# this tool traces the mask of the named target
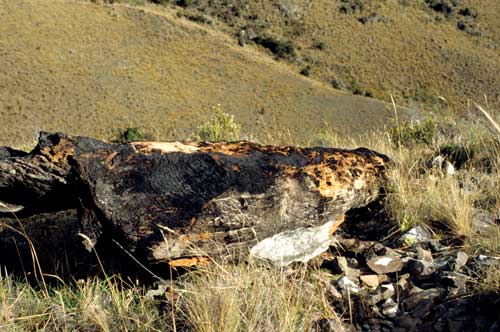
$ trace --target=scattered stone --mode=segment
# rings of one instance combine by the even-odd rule
[[[374,253],[374,256],[391,256],[400,257],[400,254],[397,253],[397,251],[389,247],[385,246],[380,243],[376,243],[372,248],[370,251]]]
[[[386,315],[385,316],[393,318],[396,317],[396,316],[398,312],[398,304],[391,298],[387,298],[389,299],[386,299],[382,306],[382,314]]]
[[[335,286],[335,282],[332,277],[333,276],[329,273],[324,271],[319,270],[314,272],[311,276],[311,277],[319,282],[322,287],[326,289],[326,292],[328,296],[329,294],[329,298],[335,302],[339,302],[342,300],[342,296],[339,292]]]
[[[359,263],[356,258],[351,257],[349,258],[347,258],[348,266],[354,269],[359,268]]]
[[[364,10],[365,6],[362,0],[341,0],[341,3],[339,7],[339,12],[346,14],[350,14],[362,12]]]
[[[405,265],[405,270],[406,270],[412,275],[418,279],[420,279],[428,277],[435,273],[437,270],[437,265],[432,262],[427,261],[423,260],[413,259],[409,259]]]
[[[420,226],[416,226],[400,237],[400,241],[407,244],[418,243],[424,242],[432,240],[432,235],[431,233]]]
[[[357,240],[353,238],[346,238],[338,236],[336,238],[338,242],[343,248],[345,250],[350,250],[354,249],[357,243]]]
[[[371,298],[371,304],[374,305],[382,301],[386,300],[390,298],[394,295],[395,291],[394,285],[390,284],[385,284],[380,286],[377,290],[376,294],[374,294]]]
[[[465,290],[467,282],[471,278],[465,274],[457,272],[448,271],[444,271],[441,276],[441,279],[443,283],[447,286]]]
[[[335,262],[337,263],[334,266],[337,272],[341,272],[342,273],[351,280],[356,281],[357,281],[361,273],[358,269],[352,268],[350,267],[346,257],[341,256],[337,256]]]
[[[491,214],[490,212],[482,210],[475,212],[474,219],[478,221],[476,221],[476,231],[481,234],[486,234],[491,231],[496,227],[495,222],[496,216]]]
[[[417,247],[417,257],[418,259],[423,261],[432,263],[433,261],[432,253],[430,251],[420,248],[422,247]]]
[[[395,284],[398,288],[399,286],[399,291],[403,291],[409,289],[411,285],[410,282],[410,275],[408,274],[404,274],[400,276],[399,277],[396,284]]]
[[[472,18],[477,18],[478,14],[477,10],[475,8],[469,7],[465,7],[467,8],[460,9],[459,12],[460,15],[474,17]]]
[[[390,281],[390,279],[387,275],[383,274],[382,275],[378,275],[379,284],[386,283]]]
[[[435,288],[424,290],[417,290],[417,286],[412,289],[411,295],[405,298],[402,302],[406,310],[409,311],[414,310],[418,306],[423,304],[421,303],[430,303],[430,305],[434,305],[436,300],[443,295],[443,289]]]
[[[455,167],[454,167],[452,163],[439,154],[437,157],[433,159],[432,163],[432,168],[438,172],[436,173],[446,176],[450,176],[456,173]]]
[[[459,271],[467,264],[469,257],[467,254],[461,251],[459,251],[456,255],[456,257],[454,261],[454,271]]]
[[[496,295],[474,295],[472,296],[459,298],[445,302],[437,306],[433,311],[435,317],[434,322],[434,329],[439,332],[451,331],[452,332],[475,331],[495,332],[500,331],[500,298]]]
[[[379,280],[378,275],[364,275],[359,277],[362,283],[370,288],[376,289],[379,285]]]
[[[384,274],[396,272],[401,271],[403,264],[402,260],[398,257],[390,256],[375,256],[367,262],[368,267],[378,274]]]
[[[455,168],[452,163],[446,160],[443,165],[443,171],[444,175],[449,176],[454,175],[456,171],[455,172]]]
[[[403,313],[394,319],[394,322],[397,327],[403,328],[408,331],[417,331],[417,327],[421,324],[421,320],[420,319],[416,319],[413,317],[408,313]]]
[[[152,299],[165,296],[166,293],[169,288],[170,285],[165,283],[159,283],[156,289],[151,289],[146,292],[146,297]]]
[[[345,295],[349,293],[359,293],[360,289],[358,285],[348,278],[349,277],[344,276],[338,280],[337,285],[340,289],[344,296]]]

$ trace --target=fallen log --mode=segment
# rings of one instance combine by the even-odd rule
[[[231,257],[250,254],[284,265],[294,261],[306,261],[328,248],[332,235],[343,220],[344,215],[348,210],[364,206],[377,197],[388,158],[382,154],[363,148],[352,150],[325,148],[304,148],[285,146],[265,146],[245,141],[226,143],[137,142],[128,144],[111,144],[85,137],[73,137],[62,134],[41,133],[38,144],[29,154],[7,148],[0,148],[0,212],[26,216],[44,212],[76,208],[78,212],[79,229],[89,250],[97,242],[112,241],[139,260],[147,263],[170,262],[171,266],[199,264],[206,258]]]

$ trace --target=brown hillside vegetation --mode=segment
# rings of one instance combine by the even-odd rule
[[[87,2],[51,0],[47,1],[28,0],[21,2],[3,0],[0,6],[0,116],[2,120],[0,144],[20,145],[32,142],[40,130],[58,131],[107,139],[115,137],[118,129],[137,125],[158,139],[171,139],[190,131],[209,115],[211,106],[220,104],[223,110],[232,114],[243,124],[246,131],[255,135],[265,135],[264,129],[273,132],[287,128],[291,134],[309,135],[325,123],[333,124],[345,133],[364,128],[381,128],[391,113],[383,102],[337,92],[329,86],[301,76],[254,47],[239,47],[236,40],[212,28],[200,25],[174,15],[179,7],[165,8],[160,6],[132,7],[122,4],[106,5]]]
[[[387,101],[391,92],[399,102],[408,105],[422,105],[431,108],[438,105],[438,95],[446,99],[446,103],[454,109],[465,108],[468,99],[482,100],[485,94],[496,107],[500,104],[499,94],[500,80],[500,2],[493,0],[338,0],[321,0],[227,1],[217,2],[198,0],[188,2],[187,10],[194,9],[216,16],[229,24],[228,31],[237,35],[242,29],[258,36],[269,36],[294,43],[298,54],[294,62],[298,71],[307,67],[310,77],[339,86],[356,93],[367,94]]]

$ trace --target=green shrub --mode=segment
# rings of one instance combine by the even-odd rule
[[[345,14],[349,14],[358,13],[364,10],[365,6],[362,0],[341,0],[342,3],[340,4],[339,9],[340,12]]]
[[[309,66],[307,66],[301,70],[300,73],[302,75],[308,77],[310,76],[311,67]]]
[[[166,5],[171,3],[173,1],[169,0],[150,0],[154,3],[162,5]]]
[[[296,55],[295,46],[291,41],[287,40],[279,40],[272,37],[267,36],[263,37],[259,36],[254,39],[254,42],[268,49],[279,58],[291,58]]]
[[[195,135],[194,136],[195,139],[201,141],[217,142],[218,141],[234,141],[240,139],[240,135],[241,125],[234,121],[234,116],[226,113],[222,112],[220,105],[215,106],[217,107],[213,107],[214,113],[214,117],[207,121],[203,123],[198,127]]]
[[[175,3],[177,5],[183,7],[197,6],[201,4],[201,1],[199,0],[176,0]],[[159,1],[161,0],[156,0]]]
[[[319,50],[325,50],[326,48],[326,44],[323,42],[317,42],[312,46],[315,48]]]
[[[438,126],[436,122],[431,118],[427,118],[422,122],[413,122],[413,121],[401,124],[390,129],[389,132],[392,142],[401,146],[410,147],[419,144],[431,145],[433,142],[438,132]]]
[[[340,90],[345,90],[346,88],[346,86],[344,82],[340,79],[333,78],[330,83],[333,88]]]
[[[116,141],[120,143],[124,143],[136,141],[142,141],[147,140],[146,136],[142,131],[141,129],[134,127],[130,128],[128,128],[121,132],[119,137]]]

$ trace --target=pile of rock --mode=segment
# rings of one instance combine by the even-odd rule
[[[500,298],[486,295],[470,295],[471,282],[481,268],[495,265],[500,266],[500,258],[481,256],[470,256],[459,250],[444,246],[421,227],[417,227],[390,243],[354,239],[350,237],[338,237],[339,244],[335,249],[334,257],[323,262],[323,267],[328,268],[335,278],[329,282],[329,292],[338,311],[344,313],[349,306],[354,326],[350,327],[353,331],[434,331],[438,332],[447,331],[457,332],[470,331],[500,331]],[[328,327],[318,331],[327,332]]]

